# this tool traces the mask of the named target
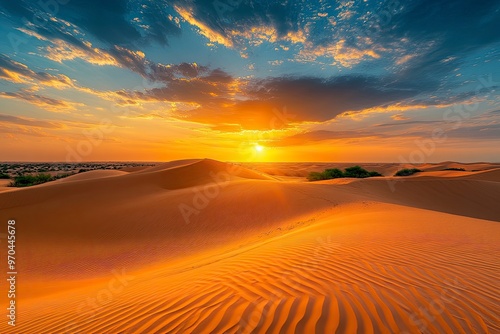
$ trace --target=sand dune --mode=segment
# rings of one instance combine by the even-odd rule
[[[387,203],[391,203],[432,210],[488,220],[500,221],[500,211],[496,205],[500,194],[500,185],[496,182],[477,180],[459,177],[455,178],[448,178],[431,177],[427,178],[404,178],[370,179],[352,184],[371,199]]]
[[[320,172],[328,168],[338,168],[343,169],[354,165],[358,165],[368,170],[373,170],[378,172],[385,176],[393,176],[399,170],[405,168],[417,168],[427,172],[454,172],[452,171],[444,171],[445,169],[454,168],[463,168],[467,172],[488,170],[500,167],[500,163],[466,163],[450,162],[418,164],[402,163],[365,163],[361,162],[353,163],[309,163],[304,162],[300,163],[245,163],[244,166],[275,176],[290,177],[306,177],[310,171]]]
[[[19,329],[48,333],[47,328],[62,331],[93,333],[305,333],[333,333],[456,332],[461,333],[498,332],[498,306],[500,301],[495,288],[500,267],[497,261],[500,250],[497,244],[499,228],[497,223],[454,216],[430,211],[378,204],[370,204],[362,208],[355,206],[342,211],[334,217],[321,217],[315,224],[240,250],[216,257],[210,262],[190,262],[174,268],[167,266],[149,271],[128,273],[131,281],[105,304],[94,307],[85,304],[88,298],[96,299],[109,282],[108,278],[87,287],[64,292],[54,297],[48,308],[45,300],[26,301],[20,316],[27,319]],[[470,229],[470,224],[475,224],[474,233],[459,232]],[[388,219],[388,211],[400,218]]]
[[[177,160],[159,164],[155,166],[141,169],[139,172],[150,172],[159,171],[172,168],[188,165],[198,162],[202,161],[204,159],[186,159],[184,160]]]
[[[495,182],[500,182],[500,167],[499,169],[489,170],[477,172],[470,175],[466,175],[468,179],[475,180],[481,180]]]
[[[0,192],[10,190],[12,190],[13,189],[9,187],[9,185],[11,182],[11,180],[5,179],[7,180],[2,179],[1,181],[0,179]]]
[[[146,166],[136,166],[134,167],[129,167],[121,168],[120,171],[129,172],[136,172],[150,168],[152,167]]]
[[[1,219],[15,218],[20,235],[17,245],[20,288],[17,333],[396,333],[499,333],[500,300],[498,289],[500,273],[500,211],[497,206],[500,190],[500,169],[443,176],[431,174],[425,177],[385,178],[316,182],[289,182],[277,180],[261,171],[207,159],[200,159],[169,163],[136,171],[68,182],[56,182],[0,194]],[[195,209],[187,219],[180,208],[186,206]],[[5,323],[0,323],[0,332],[11,333]]]
[[[95,171],[90,171],[69,176],[65,178],[54,181],[57,182],[67,182],[87,180],[93,179],[97,179],[107,177],[111,177],[124,175],[128,174],[127,172],[118,170],[93,170]],[[44,184],[47,185],[52,185],[50,184]]]

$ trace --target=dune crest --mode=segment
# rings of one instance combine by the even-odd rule
[[[128,174],[127,172],[118,170],[92,170],[94,171],[89,171],[73,175],[54,181],[55,182],[61,183],[86,180],[103,178],[108,177],[114,177]],[[50,185],[53,183],[47,183],[44,185]]]

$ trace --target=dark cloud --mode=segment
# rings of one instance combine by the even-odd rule
[[[174,11],[170,9],[170,5],[168,1],[159,1],[151,0],[144,3],[138,2],[136,6],[140,6],[140,12],[143,19],[143,24],[148,26],[146,37],[146,42],[154,41],[159,43],[161,45],[168,45],[168,37],[178,35],[181,33],[181,29],[173,22],[169,19],[169,15]]]
[[[127,1],[119,0],[96,1],[96,0],[72,0],[62,7],[57,16],[71,22],[89,32],[102,41],[115,45],[129,45],[133,42],[141,38],[141,34],[131,22],[126,17],[128,10]]]
[[[500,40],[498,32],[500,28],[500,2],[493,0],[486,0],[473,2],[466,0],[449,1],[445,0],[420,0],[405,4],[405,10],[394,16],[392,30],[394,35],[407,37],[416,42],[436,41],[436,48],[442,49],[443,53],[451,54],[467,52]]]
[[[479,139],[489,139],[496,140],[500,139],[500,124],[495,124],[484,125],[470,126],[463,126],[459,128],[448,131],[447,134],[449,137],[456,138]]]
[[[445,89],[458,84],[450,75],[472,52],[500,41],[500,2],[493,0],[474,2],[463,0],[452,1],[444,0],[422,0],[407,2],[391,0],[380,1],[376,4],[368,2],[339,3],[335,6],[326,6],[320,1],[313,3],[291,0],[280,1],[228,0],[174,0],[172,3],[189,11],[192,16],[205,27],[231,41],[235,47],[246,42],[240,38],[254,28],[271,27],[275,29],[280,39],[290,33],[303,32],[309,47],[334,46],[341,40],[346,47],[351,47],[359,51],[377,49],[384,53],[394,50],[389,56],[395,61],[400,57],[395,51],[402,52],[401,47],[412,56],[403,67],[396,68],[392,75],[392,85],[400,89],[417,89],[422,93],[434,92]],[[329,23],[332,18],[336,25]]]
[[[270,78],[263,80],[245,80],[234,78],[217,68],[211,71],[205,70],[204,75],[186,80],[169,75],[165,87],[151,89],[141,92],[119,92],[126,98],[147,100],[193,102],[201,107],[186,112],[179,116],[195,121],[207,123],[224,123],[237,124],[247,129],[263,129],[284,128],[293,123],[309,121],[327,121],[349,110],[354,112],[377,106],[396,103],[415,95],[416,91],[386,88],[383,81],[374,77],[348,76],[326,79],[299,77]],[[286,114],[280,115],[277,111],[287,109]],[[234,99],[235,95],[245,96],[245,99]],[[174,72],[182,66],[171,66]]]
[[[400,43],[402,39],[407,39],[415,49],[417,56],[408,61],[408,66],[397,75],[403,79],[398,82],[420,81],[428,92],[442,87],[444,77],[462,64],[465,58],[473,52],[482,48],[500,42],[500,34],[496,33],[500,30],[500,3],[494,0],[476,1],[460,0],[456,1],[438,0],[422,0],[412,2],[405,2],[403,9],[389,19],[388,29],[381,31],[380,36],[375,36],[376,42],[387,45]],[[451,87],[449,77],[446,88]]]
[[[236,123],[248,129],[267,129],[288,127],[290,124],[308,121],[324,121],[332,119],[341,114],[348,111],[360,111],[367,108],[399,102],[416,94],[415,91],[407,90],[389,89],[384,86],[384,82],[374,77],[352,76],[346,76],[328,79],[301,77],[288,77],[251,81],[242,86],[243,94],[247,99],[240,101],[233,101],[230,105],[220,106],[216,108],[200,108],[189,113],[187,117],[193,120],[207,122],[211,117],[214,121]],[[280,117],[276,114],[276,110],[282,110],[287,109],[286,117]]]
[[[391,80],[365,76],[346,76],[324,79],[305,77],[292,77],[270,78],[262,80],[250,79],[245,80],[234,78],[219,69],[211,70],[206,69],[203,75],[187,80],[181,80],[173,75],[169,75],[164,87],[147,90],[143,92],[122,92],[126,98],[162,101],[176,101],[196,103],[199,107],[183,112],[179,117],[203,123],[216,124],[236,124],[245,129],[274,129],[285,128],[301,122],[320,122],[332,119],[346,112],[360,112],[371,107],[382,107],[398,104],[406,106],[417,105],[435,105],[463,101],[475,95],[467,93],[460,94],[444,99],[415,99],[419,93],[418,86],[413,89],[397,89],[390,85]],[[409,122],[398,122],[397,125],[418,125],[435,123],[432,121],[413,121]],[[275,112],[284,109],[288,110],[284,116]],[[380,127],[393,126],[393,123],[377,125]],[[244,96],[243,100],[234,98],[235,95]],[[173,73],[176,67],[171,66]]]
[[[206,67],[200,66],[194,64],[180,63],[182,64],[166,66],[159,64],[152,64],[150,68],[153,70],[147,74],[146,77],[156,82],[164,83],[164,87],[148,89],[144,91],[123,91],[117,92],[126,99],[135,100],[133,99],[177,102],[192,102],[202,105],[207,117],[211,116],[214,107],[218,108],[224,103],[232,103],[228,97],[232,90],[230,85],[235,80],[222,70],[210,70]]]
[[[180,77],[187,78],[195,78],[209,72],[209,68],[205,66],[200,66],[195,63],[183,63],[172,65],[167,65],[150,62],[149,65],[149,73],[145,76],[153,81],[160,82],[169,82],[175,79]]]
[[[415,90],[406,89],[388,88],[383,80],[375,77],[359,76],[344,76],[325,79],[302,77],[297,78],[293,77],[275,78],[257,82],[249,92],[249,96],[254,96],[260,100],[268,101],[279,107],[286,106],[291,113],[300,115],[302,120],[315,121],[323,121],[331,119],[340,114],[347,111],[358,111],[368,108],[397,102],[418,94]]]
[[[376,127],[395,127],[413,125],[425,125],[438,123],[442,123],[442,121],[412,121],[402,122],[398,121],[398,122],[391,123],[387,123],[374,125]]]
[[[276,1],[254,0],[239,1],[229,0],[174,0],[173,3],[184,8],[188,9],[195,19],[202,22],[212,30],[227,38],[237,42],[233,33],[234,31],[245,32],[254,27],[264,26],[269,27],[274,27],[279,37],[284,37],[290,32],[297,32],[299,29],[299,16],[301,5],[298,1],[292,0]]]
[[[496,140],[500,139],[500,123],[488,124],[462,124],[456,129],[443,122],[443,125],[439,127],[437,125],[436,129],[440,129],[444,131],[443,134],[444,138],[457,139],[464,140],[462,139],[473,140]],[[431,138],[432,134],[432,129],[429,129],[429,131],[409,131],[399,136],[411,137],[414,138],[416,137],[425,138]]]
[[[160,2],[147,0],[139,1],[111,0],[72,0],[62,5],[56,1],[50,2],[38,1],[19,0],[15,1],[1,1],[0,7],[10,16],[11,20],[17,21],[19,27],[26,27],[27,22],[31,23],[29,27],[41,35],[49,39],[60,38],[77,47],[84,47],[77,38],[71,38],[72,34],[65,32],[57,20],[49,20],[52,17],[69,22],[103,42],[112,45],[118,45],[128,47],[142,45],[153,41],[163,45],[167,45],[169,36],[180,34],[180,28],[168,18],[168,13],[172,11],[165,1]],[[135,15],[139,16],[141,20],[133,20]]]
[[[125,48],[116,46],[109,50],[109,54],[113,57],[118,64],[130,70],[139,74],[144,77],[148,77],[148,63],[145,56],[142,52],[135,52]]]

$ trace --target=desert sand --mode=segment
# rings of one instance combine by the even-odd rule
[[[310,171],[354,165],[313,163],[233,164],[204,159],[170,162],[152,167],[113,171],[93,171],[37,186],[0,192],[0,222],[15,218],[17,231],[18,311],[15,331],[4,321],[0,322],[0,333],[500,333],[500,164],[461,164],[450,162],[414,166],[426,172],[407,177],[391,177],[402,166],[395,164],[364,164],[367,169],[381,171],[385,178],[331,180],[308,183],[304,177]],[[7,296],[2,293],[2,308],[7,306]],[[452,171],[445,168],[463,168],[467,171]],[[5,258],[0,269],[7,273]]]

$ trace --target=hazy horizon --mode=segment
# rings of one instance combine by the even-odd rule
[[[222,160],[218,160],[218,161],[233,163],[264,163],[268,164],[279,163],[288,163],[292,164],[297,163],[320,163],[357,164],[355,163],[364,164],[375,164],[379,163],[388,164],[403,164],[407,163],[416,165],[421,164],[430,164],[453,163],[470,164],[485,163],[489,163],[493,164],[500,163],[500,161],[458,161],[452,160],[434,161],[430,161],[422,163],[401,162],[393,161],[321,161],[244,161]],[[193,158],[189,159],[180,159],[160,161],[136,160],[105,160],[85,161],[77,162],[55,161],[24,161],[20,160],[16,161],[15,160],[9,161],[0,161],[0,163],[34,163],[38,164],[45,163],[65,163],[74,164],[97,163],[165,163],[173,161],[188,160],[204,160],[202,159],[217,160],[211,158]]]

